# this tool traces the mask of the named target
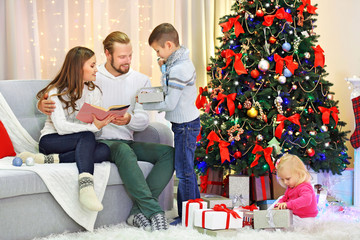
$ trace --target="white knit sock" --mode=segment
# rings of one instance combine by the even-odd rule
[[[81,173],[79,176],[79,200],[81,204],[89,210],[92,211],[100,211],[104,208],[102,204],[97,197],[95,192],[94,190],[93,177],[91,174],[84,172],[86,173]]]
[[[41,153],[37,153],[39,154],[35,154],[34,159],[35,163],[42,164],[46,164],[59,163],[59,154],[53,154],[45,155]]]
[[[23,163],[25,163],[27,158],[32,157],[35,161],[35,156],[36,154],[29,152],[23,152],[19,154],[18,157],[20,157],[22,159]]]

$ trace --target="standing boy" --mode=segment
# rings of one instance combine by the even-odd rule
[[[166,62],[162,67],[162,84],[166,93],[165,100],[159,103],[144,103],[143,105],[145,110],[157,110],[166,112],[165,118],[172,123],[172,131],[174,132],[175,152],[175,169],[179,182],[177,196],[178,213],[179,215],[171,225],[175,225],[181,222],[182,212],[182,202],[200,197],[196,175],[194,171],[194,156],[196,145],[196,138],[200,130],[199,112],[195,105],[195,101],[197,94],[195,83],[196,79],[196,74],[194,66],[189,57],[189,50],[184,47],[179,45],[179,38],[176,30],[170,23],[163,23],[156,27],[151,33],[148,41],[150,46],[156,51],[157,55]]]

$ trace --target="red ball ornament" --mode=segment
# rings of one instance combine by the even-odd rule
[[[264,13],[262,9],[258,9],[256,12],[256,16],[259,17],[263,17],[264,15]]]
[[[242,109],[242,106],[240,102],[237,107],[238,109]]]
[[[256,78],[258,78],[260,74],[258,70],[257,69],[253,69],[255,70],[252,70],[250,74],[251,74],[251,77]]]
[[[277,40],[275,37],[271,36],[269,39],[269,43],[274,44]]]
[[[254,4],[254,1],[250,1],[248,2],[250,5]]]
[[[207,66],[207,71],[210,71],[211,70],[211,66]]]
[[[226,51],[224,49],[221,53],[221,55],[224,59],[226,55]]]
[[[238,151],[234,153],[234,158],[237,159],[238,159],[242,157],[242,153],[239,151]]]
[[[311,148],[310,148],[306,150],[307,155],[310,157],[314,156],[315,154],[315,150]]]
[[[314,110],[311,108],[309,108],[308,111],[308,113],[312,114],[313,112],[314,114]]]

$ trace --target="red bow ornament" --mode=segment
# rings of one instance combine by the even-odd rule
[[[266,26],[271,26],[275,17],[279,19],[284,19],[288,22],[292,23],[293,21],[290,13],[285,12],[284,8],[279,8],[281,9],[278,9],[275,15],[270,15],[264,16],[264,20],[263,25]]]
[[[207,137],[208,140],[209,138],[209,142],[208,145],[206,149],[206,153],[208,153],[208,148],[214,144],[214,141],[218,142],[219,150],[220,148],[221,163],[223,163],[226,161],[230,161],[229,151],[227,147],[231,144],[229,143],[224,141],[219,138],[217,134],[213,131],[211,131]]]
[[[311,5],[311,0],[302,0],[302,5],[296,10],[299,10],[299,13],[302,15],[305,8],[305,7],[307,8],[307,12],[311,14],[316,14],[316,12],[315,12],[317,8]]]
[[[238,20],[240,16],[236,16],[238,17],[231,18],[226,22],[220,24],[220,25],[223,29],[221,30],[224,32],[228,32],[234,25],[235,29],[235,33],[236,37],[238,37],[240,33],[244,33],[244,30],[242,26]]]
[[[195,103],[197,108],[199,109],[203,107],[204,107],[204,105],[208,103],[208,101],[205,95],[204,97],[202,94],[205,91],[207,91],[207,87],[204,88],[200,87],[199,88],[199,95],[198,95]]]
[[[273,163],[271,158],[271,154],[273,149],[272,147],[268,147],[264,149],[259,145],[255,145],[255,146],[252,152],[254,154],[256,154],[256,156],[254,160],[251,164],[250,166],[251,168],[257,165],[258,163],[258,161],[261,155],[257,152],[263,152],[264,156],[264,157],[270,168],[270,170],[272,173],[275,167]]]
[[[209,170],[208,168],[206,175],[200,176],[200,181],[201,179],[200,185],[201,193],[205,193],[207,192],[208,180]]]
[[[242,56],[242,54],[240,53],[235,53],[230,49],[224,50],[225,52],[225,58],[227,59],[226,64],[226,66],[221,69],[224,69],[228,67],[228,65],[232,62],[232,58],[234,55],[234,66],[235,70],[238,75],[245,74],[247,74],[247,71],[244,66],[241,60]]]
[[[318,106],[319,109],[322,114],[322,120],[324,124],[329,124],[330,120],[330,113],[331,115],[335,121],[335,127],[337,126],[338,120],[338,115],[337,115],[339,112],[337,108],[335,107],[327,108]]]
[[[224,102],[225,99],[227,99],[227,106],[229,111],[229,115],[232,116],[234,114],[235,110],[235,106],[234,102],[237,94],[235,93],[234,93],[227,95],[220,93],[219,93],[217,97],[217,100],[220,100],[217,106],[216,113],[219,114],[220,112],[218,110],[219,105]]]
[[[274,59],[276,63],[276,73],[281,74],[283,73],[284,63],[285,62],[287,67],[290,71],[293,75],[294,73],[294,71],[298,68],[298,64],[294,63],[293,60],[293,56],[291,55],[284,58],[281,58],[278,54],[274,54]]]
[[[279,139],[281,138],[282,132],[284,128],[284,121],[287,120],[293,123],[298,125],[300,127],[299,131],[301,132],[302,131],[300,123],[300,116],[299,114],[295,114],[289,117],[288,118],[282,115],[278,114],[277,117],[277,121],[281,121],[281,122],[277,127],[275,131],[275,136]]]
[[[312,47],[312,48],[314,51],[315,56],[314,67],[315,67],[319,66],[324,67],[325,63],[324,51],[318,44],[316,47]]]

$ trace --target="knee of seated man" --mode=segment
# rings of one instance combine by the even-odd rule
[[[110,147],[111,155],[111,159],[116,163],[122,163],[126,162],[137,161],[136,155],[135,154],[129,145],[120,142],[116,144],[114,144]]]

